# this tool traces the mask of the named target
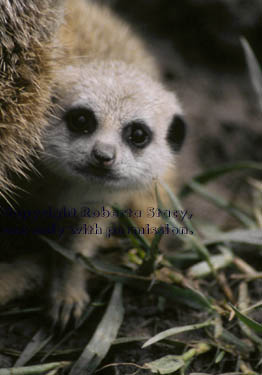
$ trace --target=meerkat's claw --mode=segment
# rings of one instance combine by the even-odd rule
[[[56,301],[49,312],[48,317],[51,322],[51,330],[55,332],[63,333],[68,327],[70,325],[76,326],[84,311],[85,306],[87,305],[90,300],[88,294],[84,292],[82,296],[78,298],[77,302],[68,296],[67,295],[63,301],[60,296],[59,301]],[[79,295],[79,290],[78,293]]]
[[[83,313],[85,306],[90,302],[90,298],[85,289],[85,273],[83,268],[76,265],[70,265],[68,263],[64,269],[63,277],[56,277],[51,289],[52,292],[51,297],[51,308],[49,312],[49,317],[52,321],[52,326],[56,331],[56,327],[61,332],[68,327],[70,323],[76,325]]]

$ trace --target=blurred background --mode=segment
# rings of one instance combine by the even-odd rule
[[[261,111],[250,79],[243,49],[239,37],[244,36],[248,41],[258,59],[262,63],[262,2],[258,0],[158,0],[99,0],[109,5],[135,28],[137,32],[143,35],[159,61],[164,81],[172,90],[176,90],[184,108],[188,125],[188,135],[186,144],[182,151],[178,165],[181,183],[203,170],[225,163],[245,160],[262,161],[262,151]],[[235,173],[218,180],[213,186],[230,199],[236,196],[245,196],[247,189],[247,179],[241,174],[239,179]],[[190,204],[195,206],[195,198]]]

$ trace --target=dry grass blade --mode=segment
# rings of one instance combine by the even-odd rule
[[[92,338],[84,350],[82,354],[70,371],[70,375],[81,375],[87,374],[91,375],[96,369],[103,359],[107,353],[116,337],[124,316],[124,310],[122,302],[122,286],[120,283],[116,283],[112,296],[106,311],[94,334]]]
[[[67,367],[70,363],[71,362],[67,362],[63,361],[65,362],[57,362],[39,365],[30,366],[26,367],[21,367],[6,369],[4,368],[0,369],[0,375],[35,375],[47,373],[47,371],[51,371],[55,369],[58,369]]]
[[[113,345],[132,344],[130,343],[144,341],[148,338],[143,336],[139,336],[137,337],[120,337],[114,340]]]
[[[257,96],[260,108],[262,111],[262,73],[259,65],[255,55],[252,50],[247,40],[243,37],[240,38],[240,39],[242,46],[244,50],[250,76],[252,84]]]
[[[78,322],[75,328],[67,332],[62,338],[62,339],[57,342],[44,356],[41,361],[42,362],[43,362],[55,351],[64,343],[68,341],[85,322],[94,311],[97,305],[104,303],[104,297],[107,292],[111,286],[110,284],[103,289],[99,295],[86,309],[82,317],[81,318]]]
[[[222,254],[210,256],[210,260],[212,263],[215,270],[220,270],[218,269],[224,268],[231,264],[233,261],[233,256],[231,252],[227,249],[224,247],[220,249],[224,249]],[[205,277],[211,273],[211,272],[210,268],[206,262],[199,262],[188,269],[188,276],[194,278],[200,278]]]
[[[180,369],[184,372],[190,362],[197,356],[207,352],[212,347],[204,342],[200,342],[196,344],[195,348],[193,348],[181,355],[168,355],[159,359],[145,364],[145,367],[149,368],[153,373],[162,374],[162,375],[166,374],[170,374],[175,372]]]
[[[216,374],[217,375],[244,375],[243,372],[226,372],[228,373],[224,373]],[[213,375],[213,373],[204,373],[200,372],[202,373],[197,372],[197,373],[195,372],[193,373],[188,374],[191,375]]]
[[[208,245],[220,242],[233,242],[249,244],[258,245],[262,245],[262,234],[261,230],[257,229],[252,229],[248,230],[242,229],[244,230],[234,230],[229,232],[223,233],[221,233],[217,235],[213,238],[208,239],[204,241],[204,244]]]
[[[175,355],[168,355],[159,359],[145,364],[145,367],[151,370],[152,373],[162,374],[161,375],[173,373],[182,368],[185,364],[184,360],[180,357]]]
[[[247,356],[252,350],[253,352],[253,346],[250,345],[250,343],[246,343],[245,341],[240,339],[236,336],[226,329],[223,328],[221,334],[216,340],[221,341],[226,344],[226,349],[231,351],[232,350],[236,353],[238,353],[244,356]]]
[[[20,316],[28,314],[37,313],[41,312],[43,309],[40,307],[36,307],[34,308],[16,309],[8,311],[5,311],[1,313],[0,314],[1,319],[2,317],[17,316],[15,315]]]
[[[248,309],[249,299],[250,301],[248,290],[248,286],[246,282],[242,282],[239,286],[239,294],[238,305],[241,311]],[[253,330],[248,326],[240,319],[239,320],[239,325],[244,334],[252,341],[256,344],[261,353],[262,350],[262,340],[259,336],[255,334]]]
[[[260,308],[262,307],[262,301],[260,301],[256,303],[255,304],[250,306],[243,311],[241,312],[246,312],[244,313],[251,311],[255,309]]]
[[[189,325],[178,327],[171,328],[167,330],[161,332],[148,340],[143,344],[142,348],[148,347],[149,346],[164,339],[179,333],[190,331],[198,329],[209,326],[214,324],[212,320],[208,320],[208,321],[202,323]]]
[[[44,332],[41,328],[33,337],[32,339],[27,345],[16,362],[14,366],[14,367],[18,367],[23,366],[28,362],[42,349],[50,342],[53,336]]]

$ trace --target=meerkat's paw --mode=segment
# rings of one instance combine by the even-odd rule
[[[61,332],[66,328],[69,322],[72,323],[77,324],[83,312],[85,307],[91,299],[85,289],[86,276],[84,268],[76,264],[63,263],[57,274],[55,274],[51,287],[51,308],[49,311],[49,317],[52,322],[52,326],[56,328]]]
[[[53,290],[51,298],[51,308],[49,312],[49,317],[51,318],[53,327],[58,329],[61,333],[68,325],[71,322],[76,325],[83,313],[85,306],[90,302],[90,298],[84,288],[77,287],[73,286],[68,286],[59,290]]]

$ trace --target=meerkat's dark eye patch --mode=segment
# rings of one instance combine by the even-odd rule
[[[174,151],[179,151],[181,148],[183,144],[186,134],[186,124],[183,118],[179,115],[174,115],[174,116],[168,130],[167,136],[167,140],[170,145]]]
[[[122,137],[130,146],[138,148],[143,148],[145,147],[151,142],[152,138],[152,133],[148,126],[144,123],[141,121],[136,121],[129,123],[123,130]]]
[[[96,130],[97,126],[97,121],[95,116],[92,110],[89,109],[84,107],[77,107],[75,108],[71,108],[64,116],[65,121],[68,128],[71,132],[81,134],[85,134],[89,135],[91,134]]]

